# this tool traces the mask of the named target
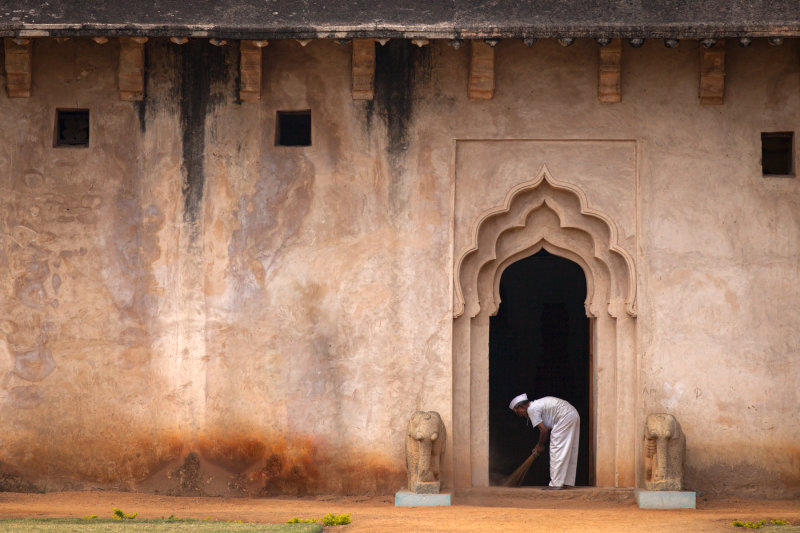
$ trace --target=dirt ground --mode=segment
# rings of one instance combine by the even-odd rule
[[[764,500],[699,498],[697,510],[641,510],[626,496],[598,495],[596,491],[563,491],[557,494],[539,490],[514,492],[488,490],[454,494],[452,507],[420,508],[396,508],[391,497],[370,497],[262,498],[216,498],[174,497],[126,492],[95,491],[87,492],[58,492],[43,494],[0,493],[0,517],[81,517],[87,514],[110,516],[113,506],[144,518],[157,518],[170,516],[270,523],[281,523],[295,516],[302,518],[320,517],[330,512],[351,514],[352,524],[345,526],[326,527],[326,531],[341,533],[368,532],[495,532],[499,531],[518,532],[688,532],[745,531],[730,524],[735,519],[753,521],[778,518],[800,525],[800,500]]]

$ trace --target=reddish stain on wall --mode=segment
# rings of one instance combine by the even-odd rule
[[[405,464],[374,451],[321,445],[313,437],[305,436],[260,438],[243,434],[206,434],[192,441],[176,434],[165,433],[156,437],[117,435],[115,439],[95,438],[62,439],[57,442],[33,443],[24,450],[10,450],[0,461],[23,478],[41,486],[47,485],[52,490],[86,488],[97,485],[166,493],[180,493],[179,480],[176,476],[188,455],[199,458],[198,486],[202,495],[232,495],[391,494],[405,485]]]

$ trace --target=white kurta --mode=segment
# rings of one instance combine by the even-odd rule
[[[580,425],[580,416],[573,406],[566,401],[555,397],[548,396],[532,401],[527,410],[528,415],[535,427],[542,422],[550,431],[550,486],[559,487],[566,485],[574,486],[575,482],[578,453]]]

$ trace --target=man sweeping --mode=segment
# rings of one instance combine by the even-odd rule
[[[549,396],[532,401],[523,393],[512,400],[509,406],[519,417],[529,417],[534,427],[538,427],[540,432],[539,440],[531,453],[538,456],[544,451],[544,447],[549,435],[550,441],[550,482],[547,489],[558,490],[574,486],[575,482],[579,442],[580,418],[576,409],[566,401],[555,397]]]

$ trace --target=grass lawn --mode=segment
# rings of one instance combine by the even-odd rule
[[[269,524],[239,523],[190,519],[135,519],[131,520],[62,518],[30,518],[28,519],[0,519],[0,531],[14,533],[40,532],[53,533],[88,533],[111,532],[130,533],[137,532],[181,532],[204,533],[254,532],[269,533],[322,533],[322,525],[314,523],[286,524]]]

